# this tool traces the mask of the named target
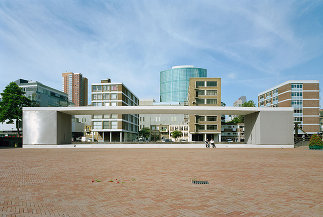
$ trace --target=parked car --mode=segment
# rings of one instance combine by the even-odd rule
[[[166,139],[162,140],[162,142],[171,142],[173,141],[169,139]]]

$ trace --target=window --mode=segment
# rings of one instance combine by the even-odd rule
[[[101,129],[102,127],[102,122],[93,122],[93,128],[96,129]]]
[[[104,115],[103,116],[104,119],[109,119],[110,118],[110,114],[106,114]]]
[[[205,130],[205,125],[196,125],[197,131],[201,130]]]
[[[118,115],[116,114],[111,114],[111,118],[113,119],[117,119],[118,117]]]
[[[217,81],[207,81],[207,87],[216,87],[217,85]]]
[[[111,121],[111,129],[117,129],[117,121]]]
[[[117,106],[117,102],[111,102],[111,106]]]
[[[294,122],[302,122],[302,117],[294,117]]]
[[[117,90],[117,86],[115,85],[111,85],[111,91],[116,91]]]
[[[204,87],[205,86],[205,82],[203,81],[196,81],[196,88],[200,87]]]
[[[105,100],[109,100],[109,94],[108,93],[104,93],[103,96],[104,101]]]
[[[205,100],[203,99],[196,99],[196,104],[205,104]]]
[[[93,85],[92,88],[92,92],[101,92],[102,88],[101,86],[97,85]]]
[[[198,90],[197,89],[196,94],[197,97],[201,95],[205,95],[205,90]]]
[[[205,121],[205,116],[197,116],[196,118],[196,122],[200,122]]]
[[[207,121],[217,121],[217,116],[207,116]]]
[[[109,91],[110,90],[110,86],[104,85],[102,87],[102,91],[105,92]]]
[[[207,99],[207,103],[205,104],[217,104],[217,99]]]
[[[117,94],[113,93],[112,92],[111,97],[112,101],[113,99],[117,99]]]
[[[93,119],[101,119],[102,117],[102,115],[93,115]]]
[[[102,100],[102,94],[97,94],[97,100]]]
[[[206,90],[206,95],[211,95],[216,96],[217,94],[217,90]]]
[[[217,125],[207,125],[207,130],[217,130]]]
[[[104,121],[103,124],[103,129],[110,129],[110,122],[108,121]]]
[[[92,100],[97,100],[97,94],[93,94],[92,96]]]

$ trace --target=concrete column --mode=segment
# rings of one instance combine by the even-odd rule
[[[219,142],[221,142],[221,132],[220,134],[219,132],[218,137]]]
[[[120,132],[120,142],[122,142],[122,132]]]
[[[105,132],[103,130],[102,134],[103,132],[103,142],[105,142],[105,134],[104,136]]]
[[[92,130],[91,135],[92,133],[92,142],[94,142],[94,132]]]
[[[203,134],[205,135],[202,137],[204,137],[204,141],[206,141],[207,137],[207,134]]]
[[[110,130],[110,144],[112,141],[112,132]]]

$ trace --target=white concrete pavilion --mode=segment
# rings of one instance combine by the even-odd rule
[[[272,145],[293,146],[294,142],[293,137],[293,108],[244,107],[201,106],[131,106],[109,107],[85,106],[87,107],[27,107],[23,108],[23,147],[28,147],[42,145],[54,145],[71,144],[72,140],[72,115],[90,115],[113,114],[177,114],[200,115],[245,115],[245,142],[249,145]],[[185,144],[188,146],[194,146],[194,144]]]

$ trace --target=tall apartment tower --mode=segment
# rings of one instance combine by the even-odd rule
[[[103,115],[92,115],[92,126],[93,138],[100,142],[126,142],[133,141],[137,138],[138,134],[139,126],[139,114],[105,114]],[[122,83],[111,83],[110,78],[105,80],[101,80],[101,83],[95,83],[91,85],[92,89],[91,97],[91,101],[93,106],[138,106],[140,100]]]
[[[73,102],[75,106],[87,106],[88,104],[88,79],[82,76],[82,74],[78,73],[66,72],[68,73],[62,73],[63,81],[63,88],[64,92],[69,95],[68,96],[69,102]]]
[[[188,106],[221,106],[221,78],[190,78],[189,82],[188,97]],[[208,139],[214,139],[215,142],[221,142],[221,117],[214,115],[189,115],[189,129],[191,138],[190,141],[202,141]]]
[[[178,102],[183,103],[187,100],[189,81],[191,77],[207,77],[207,70],[202,68],[197,68],[193,66],[189,65],[185,65],[181,66],[175,66],[171,69],[160,72],[160,102]]]
[[[320,125],[319,121],[320,117],[320,109],[319,86],[319,80],[290,80],[285,82],[258,94],[258,107],[294,107],[294,123],[297,123],[299,127],[309,135],[317,133],[320,131]],[[298,133],[303,134],[299,131]]]

